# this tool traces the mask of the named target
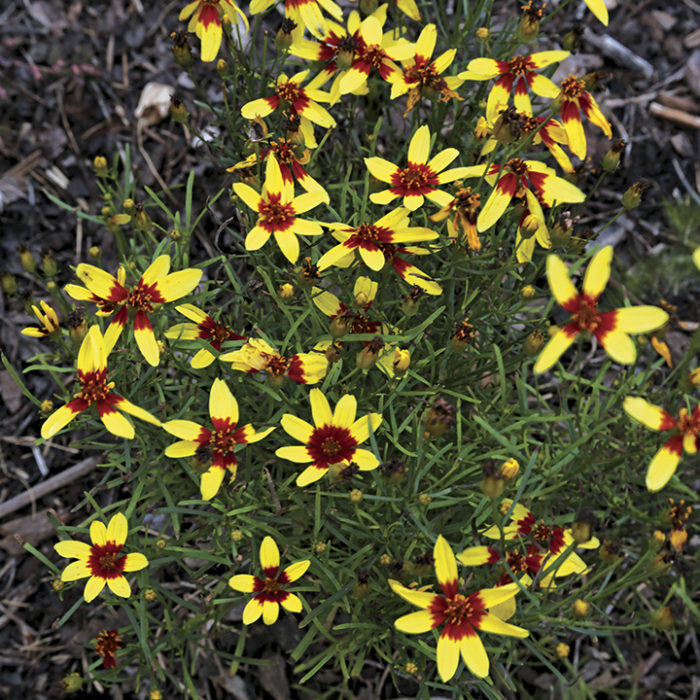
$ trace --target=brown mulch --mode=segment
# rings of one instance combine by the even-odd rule
[[[190,79],[171,59],[169,33],[181,27],[176,15],[185,3],[144,3],[140,0],[64,0],[5,0],[0,11],[0,266],[15,275],[20,285],[20,297],[0,296],[0,347],[13,367],[20,369],[45,346],[19,335],[19,329],[34,322],[25,309],[27,299],[47,298],[46,287],[22,271],[15,249],[24,244],[39,258],[42,251],[51,250],[60,268],[54,280],[62,286],[72,278],[71,266],[86,258],[90,246],[101,245],[108,260],[115,257],[103,230],[68,213],[46,198],[48,193],[86,213],[100,210],[101,200],[90,163],[96,155],[112,156],[129,148],[143,187],[180,186],[192,168],[203,182],[202,196],[219,185],[222,172],[207,165],[181,126],[167,119],[141,124],[134,113],[147,83],[161,83],[183,98],[200,128],[207,118],[192,105],[195,95]],[[593,207],[589,226],[596,226],[618,210],[619,194],[642,175],[651,185],[641,205],[608,231],[611,241],[632,247],[635,259],[672,240],[662,207],[663,200],[691,196],[700,202],[700,5],[697,0],[619,0],[607,32],[582,9],[579,16],[588,28],[568,70],[579,72],[598,70],[611,74],[599,99],[617,135],[628,141],[619,171],[604,185]],[[54,534],[44,515],[49,509],[65,522],[82,516],[69,511],[100,478],[90,470],[78,479],[68,480],[35,502],[0,517],[0,697],[23,696],[37,699],[59,695],[58,681],[72,671],[80,671],[95,659],[83,647],[98,630],[113,625],[97,609],[57,630],[55,623],[66,609],[57,599],[44,566],[23,550],[20,540],[29,541],[51,559]],[[86,458],[73,449],[32,448],[41,423],[35,406],[22,396],[4,369],[0,370],[0,505]],[[602,693],[633,678],[642,698],[663,697],[673,681],[676,697],[698,697],[686,668],[699,653],[694,635],[676,647],[650,648],[646,637],[632,643],[626,667],[601,644],[583,678]],[[253,637],[257,653],[271,656],[271,676],[257,679],[262,688],[283,687],[291,673],[267,636]],[[202,680],[202,697],[276,697],[248,687],[216,688]],[[382,673],[370,666],[356,686],[357,697],[375,698]],[[51,381],[39,372],[26,375],[27,386],[39,399],[51,396]],[[590,132],[592,159],[597,162],[610,143],[595,130]],[[546,695],[551,678],[537,675],[527,681]],[[550,31],[568,31],[561,14]],[[330,688],[338,679],[330,670],[324,683]],[[498,5],[507,13],[520,3],[508,2]],[[403,692],[409,697],[415,689],[409,682]],[[205,67],[195,66],[197,73],[207,75]]]

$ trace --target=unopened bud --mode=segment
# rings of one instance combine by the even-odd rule
[[[402,312],[408,317],[413,317],[418,313],[420,301],[425,291],[416,285],[414,285],[409,293],[403,298],[401,306]]]
[[[483,26],[477,29],[475,33],[476,36],[480,41],[484,42],[488,40],[490,36],[490,31],[487,27]]]
[[[360,351],[356,354],[356,368],[363,370],[367,370],[374,366],[378,359],[379,353],[383,350],[384,342],[381,336],[375,336],[375,338]]]
[[[52,587],[55,592],[59,592],[63,590],[65,586],[64,582],[60,579],[54,579],[51,583]]]
[[[29,249],[24,246],[19,246],[17,250],[20,258],[20,262],[23,269],[30,274],[34,274],[36,271],[36,261]]]
[[[442,435],[448,431],[456,422],[456,414],[454,406],[447,400],[442,397],[438,397],[434,402],[432,406],[425,414],[423,420],[426,436],[427,437],[433,436],[434,437]]]
[[[57,264],[50,251],[44,251],[41,256],[41,271],[48,277],[52,277],[58,274],[58,268]]]
[[[357,573],[357,577],[352,589],[354,596],[360,599],[365,598],[370,592],[370,584],[369,586],[370,577],[369,572],[362,570]]]
[[[402,349],[396,348],[394,352],[394,358],[393,365],[395,373],[400,376],[406,372],[410,365],[410,351],[407,349]]]
[[[99,262],[101,255],[101,251],[100,247],[96,246],[92,246],[88,252],[89,257],[95,262]]]
[[[42,416],[47,416],[53,411],[54,405],[53,401],[47,399],[41,402],[40,408],[40,412]]]
[[[125,198],[122,204],[122,207],[126,213],[130,215],[134,215],[136,211],[136,204],[132,198]]]
[[[628,210],[636,207],[640,204],[642,195],[644,191],[648,186],[647,181],[640,180],[632,185],[623,195],[621,203],[624,209]]]
[[[144,591],[144,597],[146,601],[151,602],[155,601],[157,599],[157,595],[156,591],[150,588]]]
[[[98,177],[107,177],[108,173],[108,164],[106,158],[102,156],[96,156],[93,161],[93,167],[95,172]]]
[[[430,505],[431,501],[432,500],[430,495],[425,493],[423,493],[419,495],[418,500],[419,504],[423,507],[428,507],[426,506]]]
[[[217,60],[216,69],[218,74],[221,78],[225,78],[228,74],[229,70],[228,65],[225,59],[221,58]]]
[[[166,540],[162,539],[160,539],[156,541],[156,546],[157,548],[162,550],[163,549],[167,546],[167,544]]]
[[[83,687],[83,679],[78,672],[72,672],[61,680],[60,685],[61,685],[63,694],[67,695],[77,693],[81,691]]]
[[[232,541],[236,543],[240,543],[244,538],[245,537],[243,532],[239,529],[234,529],[231,533],[230,537]]]
[[[360,0],[359,6],[361,12],[365,15],[370,15],[375,12],[378,6],[378,0]]]
[[[574,54],[580,49],[583,32],[583,27],[577,26],[567,32],[562,39],[562,48],[570,53]]]
[[[559,658],[563,659],[568,657],[570,652],[570,648],[568,644],[561,642],[556,645],[556,654]]]
[[[9,296],[13,296],[17,294],[18,290],[18,286],[16,280],[12,274],[8,272],[3,272],[0,282],[1,284],[2,290],[5,294]]]
[[[608,151],[604,155],[601,166],[604,172],[613,172],[618,166],[622,152],[626,146],[626,142],[621,139],[615,139]]]
[[[665,542],[666,536],[661,530],[657,529],[652,535],[652,541],[657,545],[661,545]]]
[[[534,286],[530,285],[525,285],[521,290],[520,294],[523,299],[528,300],[534,298],[536,294],[536,290]]]
[[[289,283],[285,283],[280,286],[279,293],[281,298],[285,300],[291,299],[295,293],[295,289],[293,285]]]
[[[149,694],[149,700],[162,700],[163,697],[161,691],[157,689],[153,689]]]
[[[317,555],[321,555],[325,553],[327,549],[327,545],[326,542],[317,542],[314,547],[314,550]]]
[[[407,662],[404,667],[404,672],[408,675],[416,675],[418,672],[418,665],[413,662]]]
[[[572,606],[572,612],[574,616],[578,619],[584,619],[589,614],[590,610],[590,603],[582,599],[577,599]]]
[[[186,35],[182,32],[173,32],[170,36],[173,42],[172,50],[175,61],[183,68],[188,69],[191,65],[193,60],[190,47]]]
[[[540,330],[535,330],[530,333],[525,340],[523,346],[523,352],[529,357],[534,357],[539,353],[545,343],[546,337],[545,333]]]
[[[189,113],[184,104],[174,93],[170,99],[170,113],[173,121],[184,124],[188,122]]]
[[[520,470],[520,466],[517,460],[513,458],[509,458],[509,459],[502,463],[500,468],[500,472],[499,474],[501,478],[507,481],[511,481],[516,478]]]

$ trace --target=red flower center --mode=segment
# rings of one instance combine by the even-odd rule
[[[300,87],[295,83],[290,80],[289,81],[277,84],[277,93],[281,100],[292,103],[299,98],[306,97],[304,89]]]
[[[127,305],[135,309],[148,313],[153,311],[155,303],[162,301],[155,285],[142,285],[142,282],[139,282],[129,295],[126,301]]]
[[[327,468],[333,464],[351,460],[354,454],[358,443],[353,437],[348,429],[331,424],[327,424],[314,430],[307,444],[307,450],[318,467]]]
[[[441,597],[444,602],[444,606],[442,614],[447,625],[452,626],[460,627],[464,626],[469,630],[478,624],[481,619],[486,613],[485,608],[477,592],[467,596],[457,593],[451,598]]]
[[[266,355],[266,369],[273,375],[279,376],[285,374],[289,363],[287,359],[279,355]]]
[[[433,63],[424,64],[418,62],[407,68],[404,75],[406,83],[417,83],[421,86],[431,88],[440,91],[446,84],[444,80],[437,72]]]
[[[113,579],[121,576],[126,562],[126,557],[117,557],[123,545],[118,545],[113,541],[108,541],[103,545],[92,545],[91,552],[87,564],[93,576],[104,579]]]
[[[282,589],[281,584],[276,577],[274,578],[266,577],[263,585],[262,592],[272,597],[274,597],[278,595]]]
[[[525,75],[530,72],[535,68],[529,56],[514,56],[507,62],[509,67],[508,72],[516,76]]]
[[[375,44],[358,48],[362,59],[363,59],[372,66],[377,69],[381,68],[386,57],[385,51],[378,45]]]
[[[585,92],[585,80],[576,78],[574,75],[569,75],[568,77],[561,81],[561,85],[562,91],[567,98],[572,99],[578,98],[581,94]]]
[[[525,572],[528,568],[528,564],[524,555],[517,551],[513,550],[507,550],[506,555],[506,559],[509,566],[513,572]]]
[[[79,377],[82,385],[80,393],[75,394],[75,398],[83,399],[90,404],[96,403],[103,400],[108,396],[113,385],[106,382],[106,370],[95,372],[79,373]]]
[[[579,330],[583,332],[594,332],[601,322],[601,315],[597,308],[597,302],[582,297],[577,311],[572,317],[572,322],[578,325]]]
[[[218,429],[212,433],[209,441],[214,451],[222,455],[226,455],[230,452],[233,452],[234,448],[237,443],[235,431],[235,425]]]
[[[434,172],[425,164],[410,164],[407,168],[401,169],[392,176],[392,183],[398,194],[424,194],[433,191],[438,182]]]
[[[522,159],[516,158],[508,160],[505,167],[518,176],[522,176],[527,175],[528,169],[526,163]]]
[[[688,413],[687,409],[684,408],[679,410],[679,416],[678,427],[682,434],[686,435],[688,434],[697,436],[700,435],[700,411],[696,410],[691,414]]]
[[[268,194],[267,199],[262,200],[259,206],[259,213],[261,218],[260,225],[271,232],[286,230],[293,222],[295,218],[295,214],[294,209],[291,203],[281,204],[281,194]]]
[[[281,163],[290,163],[295,162],[297,158],[289,142],[281,138],[279,143],[271,142],[271,147],[275,154],[277,160]]]

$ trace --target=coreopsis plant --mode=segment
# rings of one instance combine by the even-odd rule
[[[77,559],[62,570],[61,581],[68,582],[88,578],[84,588],[83,596],[86,602],[91,602],[101,593],[105,586],[118,597],[127,598],[131,595],[131,587],[123,572],[137,572],[148,566],[148,559],[141,553],[122,554],[128,532],[128,522],[123,513],[116,513],[110,520],[107,526],[101,521],[94,519],[90,525],[91,545],[75,540],[63,540],[54,545],[56,552],[63,557]]]
[[[251,209],[257,213],[258,217],[254,226],[247,234],[245,240],[245,250],[254,251],[264,246],[272,235],[286,258],[293,263],[298,259],[300,249],[297,235],[320,235],[324,232],[319,223],[299,218],[300,215],[319,205],[324,199],[324,193],[319,191],[306,192],[296,197],[293,196],[293,184],[284,182],[279,165],[274,157],[270,156],[266,161],[265,180],[260,195],[251,187],[242,182],[234,183],[233,188],[237,196]]]
[[[266,536],[262,541],[259,552],[259,562],[264,574],[264,578],[248,574],[236,574],[229,579],[229,586],[237,591],[254,594],[243,609],[243,624],[251,625],[261,617],[265,625],[272,625],[277,621],[280,605],[289,612],[297,613],[302,611],[302,602],[298,596],[286,590],[287,586],[303,576],[310,565],[310,560],[297,561],[280,571],[280,559],[279,548],[272,537]]]
[[[653,405],[641,397],[628,396],[624,401],[623,408],[627,414],[650,429],[656,431],[673,431],[672,435],[655,455],[648,467],[645,479],[647,488],[652,491],[658,491],[666,485],[675,472],[684,451],[694,456],[700,448],[700,404],[691,412],[684,408],[680,409],[677,420],[660,406]]]
[[[495,122],[499,112],[507,107],[512,90],[517,111],[532,115],[532,107],[529,90],[542,97],[554,99],[560,94],[560,88],[548,78],[537,71],[554,63],[562,61],[570,55],[568,51],[554,50],[514,56],[507,60],[498,60],[484,57],[472,59],[467,66],[467,70],[458,74],[459,79],[466,80],[485,81],[497,78],[487,98],[486,117],[489,123]]]
[[[557,331],[540,353],[533,369],[535,374],[543,373],[553,366],[580,334],[590,333],[601,343],[610,357],[621,364],[632,364],[636,358],[635,346],[629,335],[653,331],[668,322],[668,313],[662,309],[652,306],[627,307],[605,312],[598,310],[598,301],[609,280],[613,255],[613,246],[605,246],[594,255],[589,264],[583,280],[582,293],[577,292],[569,276],[566,266],[557,255],[552,254],[547,257],[547,277],[551,291],[558,304],[571,315],[570,320]]]
[[[181,440],[166,447],[165,456],[175,458],[196,456],[209,467],[202,475],[200,487],[202,500],[211,500],[218,492],[227,470],[231,473],[231,479],[235,478],[237,471],[236,446],[260,441],[275,429],[275,425],[259,432],[250,424],[239,426],[239,410],[237,401],[224,381],[218,378],[212,383],[209,399],[209,412],[212,429],[192,421],[183,419],[173,419],[162,424],[163,429]]]
[[[303,444],[298,446],[284,446],[275,451],[276,456],[297,463],[311,463],[299,475],[296,480],[297,486],[304,487],[322,478],[331,466],[354,463],[361,472],[378,468],[379,462],[373,453],[358,446],[369,438],[370,432],[374,433],[382,423],[382,415],[372,412],[357,419],[357,399],[349,394],[342,396],[337,403],[334,411],[331,410],[328,400],[320,389],[312,389],[309,394],[314,425],[292,414],[283,414],[280,424],[286,433]]]
[[[457,563],[453,552],[443,535],[438,535],[433,552],[436,576],[443,593],[439,594],[407,588],[395,580],[389,580],[390,587],[395,593],[414,605],[421,607],[420,611],[402,616],[395,621],[395,627],[402,632],[416,634],[427,632],[445,623],[437,643],[437,668],[442,681],[448,681],[456,674],[460,655],[468,669],[477,677],[484,678],[489,674],[489,659],[477,630],[502,635],[523,638],[530,634],[527,630],[505,622],[488,610],[514,597],[519,591],[517,584],[513,583],[493,588],[479,590],[467,595],[459,592]]]
[[[409,144],[407,157],[408,165],[402,168],[381,157],[374,156],[365,159],[365,163],[370,173],[379,181],[391,184],[391,188],[370,194],[370,200],[377,204],[388,204],[398,197],[402,197],[404,206],[413,212],[423,205],[426,197],[441,207],[446,206],[453,198],[447,193],[437,187],[469,175],[470,170],[464,166],[445,170],[459,155],[459,151],[454,148],[443,149],[429,160],[431,145],[430,128],[424,124],[416,130]]]
[[[160,350],[148,315],[155,312],[161,304],[177,300],[191,293],[201,280],[202,270],[191,268],[169,273],[172,258],[168,255],[160,255],[150,264],[136,284],[130,288],[126,284],[126,269],[121,265],[116,278],[109,273],[93,265],[82,263],[76,268],[76,275],[86,287],[70,284],[66,285],[65,290],[73,299],[96,303],[102,315],[110,315],[118,309],[104,335],[106,355],[111,352],[130,318],[132,318],[134,338],[141,353],[150,365],[157,366],[160,361]]]
[[[77,359],[78,378],[80,383],[80,390],[72,400],[52,413],[41,426],[41,438],[46,439],[53,437],[77,416],[95,404],[101,420],[109,432],[118,437],[132,439],[135,434],[134,426],[122,413],[126,413],[157,426],[161,425],[159,419],[147,411],[137,406],[113,391],[115,384],[107,381],[107,353],[104,339],[97,325],[91,327],[82,342]]]
[[[201,60],[207,62],[213,61],[219,53],[222,39],[222,16],[226,16],[234,26],[238,23],[240,17],[244,24],[246,32],[249,28],[248,18],[233,0],[193,0],[182,9],[179,16],[180,21],[189,20],[187,30],[195,34],[201,40]]]

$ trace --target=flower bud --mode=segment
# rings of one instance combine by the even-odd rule
[[[387,566],[390,564],[391,560],[390,556],[385,553],[380,556],[379,561],[382,566]]]
[[[291,18],[286,17],[283,20],[275,38],[275,45],[278,51],[287,51],[293,42],[293,30],[296,29],[297,25]]]
[[[0,281],[1,286],[4,293],[9,296],[13,296],[17,294],[18,290],[18,286],[16,280],[12,274],[8,272],[3,272]]]
[[[572,612],[574,616],[578,619],[583,619],[589,615],[590,609],[590,604],[586,601],[582,599],[577,599],[572,606]]]
[[[175,122],[185,124],[188,122],[189,113],[184,104],[174,93],[170,99],[170,111],[171,117]]]
[[[361,490],[357,489],[354,489],[350,491],[348,496],[351,503],[355,504],[359,504],[363,498],[363,494]]]
[[[367,370],[374,366],[378,360],[379,354],[384,349],[384,342],[381,336],[375,336],[375,338],[356,354],[356,368],[363,370]]]
[[[67,695],[77,693],[83,690],[83,679],[78,672],[73,672],[63,678],[60,682],[63,694]]]
[[[481,26],[476,30],[475,35],[480,41],[485,42],[490,38],[490,31],[486,26]]]
[[[623,195],[621,203],[624,209],[628,210],[637,207],[640,203],[642,194],[648,186],[648,182],[641,180],[629,187],[627,191]]]
[[[289,283],[285,283],[280,286],[279,293],[281,298],[285,300],[291,299],[295,293],[295,289],[293,285]]]
[[[700,366],[687,375],[687,382],[691,385],[695,387],[700,386]]]
[[[366,598],[370,591],[370,583],[369,585],[370,577],[369,572],[362,570],[357,573],[356,581],[354,583],[352,591],[354,596],[360,599]]]
[[[520,466],[517,460],[513,458],[510,458],[501,464],[500,469],[499,476],[506,481],[511,481],[516,478],[520,470]]]
[[[455,330],[450,340],[450,349],[456,352],[461,352],[466,349],[469,344],[474,337],[473,327],[468,321],[468,317],[456,325]]]
[[[161,691],[157,689],[153,689],[149,694],[149,700],[162,700],[163,697]]]
[[[666,539],[666,535],[660,530],[658,529],[653,532],[652,537],[652,542],[656,545],[662,545]]]
[[[402,349],[396,348],[394,352],[393,369],[398,376],[402,376],[406,372],[410,365],[410,351],[407,349]]]
[[[395,484],[401,483],[405,479],[406,465],[405,461],[396,457],[394,457],[381,464],[381,471],[383,475],[390,483]]]
[[[604,172],[612,172],[617,168],[619,163],[621,154],[626,146],[626,142],[621,139],[615,139],[608,151],[604,155],[601,166]]]
[[[556,645],[556,655],[561,659],[567,658],[570,652],[570,648],[568,644],[561,642]]]
[[[525,340],[523,346],[523,352],[529,357],[537,356],[544,344],[546,339],[546,336],[544,332],[540,330],[535,330],[530,333]]]
[[[103,156],[96,156],[93,161],[93,167],[95,172],[98,177],[107,177],[109,173],[108,172],[108,164],[106,158]]]
[[[676,620],[672,606],[667,605],[651,612],[650,617],[651,624],[659,631],[666,631],[672,627]]]
[[[432,500],[430,495],[426,493],[423,493],[419,495],[418,500],[419,504],[423,507],[428,507],[426,506],[430,505],[431,501]]]
[[[599,549],[599,558],[605,563],[612,563],[618,561],[620,557],[620,544],[617,542],[608,540],[604,540]]]
[[[230,536],[232,541],[236,543],[240,543],[245,537],[244,533],[239,529],[235,529],[231,532]]]
[[[483,467],[483,478],[481,484],[481,490],[487,497],[493,500],[497,498],[502,494],[504,486],[503,480],[500,476],[499,470],[494,461],[487,461]]]
[[[44,417],[48,416],[53,410],[54,406],[53,401],[47,399],[41,402],[40,409],[40,414]]]
[[[99,246],[93,246],[89,249],[88,254],[92,261],[96,263],[99,263],[101,256],[101,250]]]
[[[54,579],[51,583],[52,587],[55,592],[59,592],[63,590],[65,586],[64,582],[62,580],[58,579]]]
[[[520,294],[522,299],[527,300],[534,298],[536,294],[536,290],[534,286],[530,285],[525,285],[521,290]]]
[[[317,555],[321,555],[325,553],[327,549],[327,543],[322,541],[318,541],[314,546],[314,550]]]
[[[518,33],[520,37],[524,42],[528,43],[534,40],[538,33],[541,19],[543,15],[543,11],[544,5],[538,2],[531,0],[527,0],[529,1],[521,6],[521,10],[523,14],[520,21],[518,29]]]
[[[418,672],[418,666],[413,662],[407,662],[404,667],[404,672],[408,675],[416,675]]]
[[[122,204],[122,207],[126,213],[130,215],[134,215],[136,211],[136,204],[132,198],[125,198]]]
[[[365,15],[370,15],[375,12],[378,6],[378,0],[360,0],[359,6],[361,12]]]
[[[58,274],[58,267],[54,258],[53,257],[51,252],[47,250],[41,253],[41,269],[44,274],[48,277],[52,277]]]
[[[562,39],[562,48],[570,53],[575,54],[580,49],[583,32],[583,26],[575,26],[564,35]]]
[[[181,32],[174,32],[169,36],[173,42],[172,50],[175,61],[183,68],[188,69],[191,65],[193,60],[190,47],[185,33]]]
[[[413,317],[418,313],[420,301],[425,291],[416,285],[414,285],[409,293],[403,298],[401,306],[402,312],[408,317]]]
[[[157,548],[162,550],[163,549],[167,546],[167,544],[166,540],[162,539],[160,539],[156,541],[156,546]]]
[[[157,595],[156,591],[150,588],[149,588],[144,591],[144,597],[146,601],[151,602],[155,601],[157,599]]]
[[[229,71],[228,65],[225,59],[219,58],[216,64],[216,69],[218,74],[220,78],[224,78],[228,75]]]
[[[36,261],[29,249],[24,246],[19,246],[17,249],[20,258],[20,262],[23,269],[30,274],[34,274],[36,271]]]
[[[145,209],[145,207],[142,202],[135,205],[133,217],[133,225],[136,230],[144,232],[152,231],[152,221]]]
[[[485,117],[481,116],[477,121],[474,131],[474,137],[479,140],[484,140],[490,136],[492,132]]]
[[[310,257],[307,256],[302,260],[300,265],[295,268],[295,276],[299,285],[305,288],[308,288],[314,285],[320,278],[320,274],[317,266],[312,262]]]
[[[442,397],[438,397],[434,402],[432,406],[425,414],[423,420],[426,437],[434,437],[442,435],[448,431],[456,422],[455,408],[449,401]]]

